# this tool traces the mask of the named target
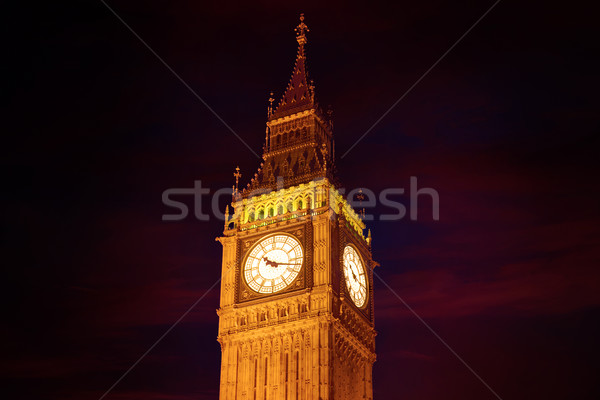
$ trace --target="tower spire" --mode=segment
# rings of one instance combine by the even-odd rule
[[[304,13],[300,14],[300,22],[295,29],[298,46],[298,50],[292,75],[285,92],[277,106],[270,116],[270,120],[282,117],[314,107],[315,103],[314,92],[314,84],[308,77],[306,69],[306,59],[305,46],[308,40],[306,35],[309,31],[308,27],[304,22]]]

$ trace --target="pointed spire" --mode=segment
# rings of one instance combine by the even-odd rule
[[[308,40],[306,34],[309,30],[307,26],[304,22],[304,14],[300,14],[300,24],[295,28],[298,45],[298,50],[294,67],[290,81],[276,109],[270,114],[269,118],[272,119],[278,118],[311,108],[315,105],[314,93],[314,85],[312,81],[308,79],[308,74],[306,70],[306,65],[305,46]]]

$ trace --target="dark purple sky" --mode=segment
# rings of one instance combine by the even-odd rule
[[[392,210],[378,205],[372,223],[374,258],[382,264],[378,273],[503,399],[598,399],[600,272],[600,192],[598,188],[599,81],[597,17],[585,2],[528,3],[504,0],[346,157],[337,162],[345,188],[408,188],[410,175],[418,177],[420,187],[433,187],[440,195],[440,221],[433,221],[427,198],[421,200],[418,220],[380,221],[377,217]],[[3,390],[13,399],[97,399],[219,278],[221,246],[213,239],[222,232],[221,220],[162,222],[161,215],[173,212],[160,201],[164,189],[192,187],[196,179],[213,191],[233,184],[232,171],[240,165],[244,183],[260,162],[98,0],[73,4],[5,5],[3,16],[4,178],[2,247],[5,275],[2,351]],[[308,64],[321,103],[333,105],[337,154],[343,154],[494,2],[490,1],[368,2],[262,2],[201,4],[197,2],[108,1],[112,8],[258,153],[263,143],[268,91],[281,95],[291,72],[296,49],[293,30],[302,11],[309,27]],[[496,398],[380,282],[375,283],[375,306],[378,360],[373,373],[376,400],[491,399]],[[217,399],[220,349],[216,341],[218,290],[212,291],[105,399]],[[396,198],[408,206],[408,195]]]

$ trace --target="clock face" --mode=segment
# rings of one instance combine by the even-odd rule
[[[360,257],[354,247],[348,245],[344,248],[343,255],[343,269],[347,290],[350,297],[357,307],[362,307],[365,305],[367,298],[367,280],[363,263]]]
[[[291,236],[286,234],[277,234],[279,235],[269,236],[259,241],[251,250],[245,262],[243,270],[245,281],[251,289],[258,293],[276,293],[288,287],[298,276],[302,266],[303,260],[303,250],[298,240]]]

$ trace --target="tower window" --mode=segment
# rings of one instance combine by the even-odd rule
[[[285,389],[285,399],[287,400],[288,398],[289,377],[289,356],[287,352],[286,351],[285,358],[285,368],[284,366],[285,372],[285,385],[284,383]]]
[[[299,388],[299,353],[297,350],[295,353],[295,361],[296,367],[295,365],[296,371],[296,380],[295,384],[296,388],[296,397],[298,398],[300,397]]]
[[[256,400],[257,394],[257,387],[258,369],[258,359],[255,359],[254,368],[254,400]]]
[[[266,390],[267,383],[268,371],[268,359],[269,358],[265,357],[264,362],[264,378],[265,392]]]

